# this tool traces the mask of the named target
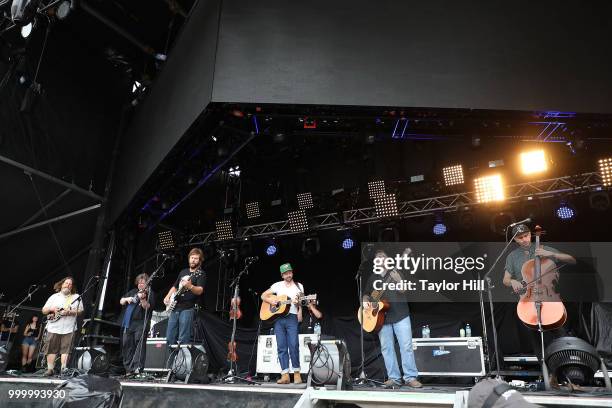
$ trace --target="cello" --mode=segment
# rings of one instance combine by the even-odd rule
[[[567,319],[567,315],[565,307],[558,293],[553,290],[554,281],[558,279],[558,274],[556,265],[554,261],[548,258],[542,258],[536,255],[534,258],[525,262],[522,267],[521,272],[523,279],[523,283],[530,282],[527,286],[524,283],[526,289],[521,296],[517,306],[517,313],[520,320],[528,327],[532,329],[538,330],[541,322],[542,330],[552,330],[563,326]],[[540,238],[543,233],[541,226],[535,226],[535,249],[540,248]]]

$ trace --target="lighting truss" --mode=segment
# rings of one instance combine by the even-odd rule
[[[600,190],[602,186],[602,178],[598,172],[586,173],[528,182],[506,186],[506,203],[521,203],[528,199],[548,199],[563,196],[582,194]],[[475,192],[464,192],[397,203],[398,212],[397,219],[417,217],[436,214],[442,212],[454,212],[466,207],[475,208],[481,205],[477,200]],[[317,230],[336,229],[343,226],[355,226],[381,222],[374,206],[344,211],[341,216],[336,212],[310,216],[310,230]],[[242,227],[237,234],[237,239],[242,239],[250,237],[269,237],[296,234],[290,227],[288,220],[274,222]],[[215,231],[191,235],[185,246],[212,243],[217,239]]]
[[[312,195],[310,192],[306,192],[308,193],[303,193],[297,194],[298,205],[299,209],[303,210],[310,209],[314,207]]]
[[[222,220],[224,221],[217,221],[216,224],[216,232],[218,240],[230,240],[234,238],[234,234],[232,228],[231,221],[227,220]]]
[[[369,195],[370,199],[374,200],[375,198],[385,196],[386,194],[384,181],[370,181],[372,182],[368,182],[368,187]]]
[[[447,186],[462,184],[464,183],[464,177],[462,165],[454,165],[443,168],[443,176],[446,187]]]
[[[291,232],[303,232],[308,230],[308,223],[305,211],[303,210],[296,210],[298,211],[288,212],[288,220]]]
[[[252,219],[260,217],[259,201],[254,201],[256,202],[251,202],[246,204],[247,217],[248,219]]]

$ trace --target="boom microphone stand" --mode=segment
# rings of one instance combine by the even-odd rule
[[[505,253],[517,234],[518,230],[507,243],[493,264],[484,276],[484,279],[486,283],[490,309],[493,337],[494,349],[496,360],[496,377],[499,378],[500,366],[499,351],[496,326],[495,324],[494,309],[492,298],[492,294],[491,289],[494,288],[494,284],[492,283],[490,275],[501,258]],[[483,334],[485,333],[486,327],[486,319],[484,313],[484,304],[481,290],[480,300],[482,319],[485,323],[483,327]],[[484,342],[488,345],[486,337]]]

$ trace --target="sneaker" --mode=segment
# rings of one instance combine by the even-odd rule
[[[392,379],[387,379],[383,384],[385,388],[397,388],[401,387],[401,383]]]
[[[48,377],[49,377],[54,375],[54,370],[48,369],[47,369],[44,375]]]
[[[422,383],[421,383],[415,378],[413,378],[405,382],[405,384],[410,387],[413,388],[422,388]]]

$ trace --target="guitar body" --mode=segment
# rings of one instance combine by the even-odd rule
[[[180,285],[179,289],[170,296],[170,301],[166,307],[166,312],[172,312],[176,306],[178,302],[178,297],[187,291],[186,286],[186,282],[201,275],[203,273],[199,270],[198,270],[190,275],[186,275],[181,278],[182,285]]]
[[[390,306],[386,300],[381,301],[377,302],[375,307],[371,309],[364,309],[361,306],[358,311],[358,319],[362,326],[363,330],[370,333],[379,331],[382,327],[384,323],[385,315]],[[363,309],[363,322],[361,318],[362,313]]]
[[[59,319],[63,317],[61,313],[64,309],[65,308],[61,308],[54,313],[50,313],[46,315],[46,322],[55,322],[59,320]]]
[[[272,305],[266,302],[262,302],[260,310],[260,316],[261,320],[273,322],[275,320],[279,317],[284,316],[288,314],[291,307],[290,298],[286,295],[279,295],[274,297],[280,303],[277,305]],[[288,303],[282,303],[284,302],[290,302]]]
[[[555,302],[543,301],[541,304],[541,317],[543,330],[551,330],[556,329],[564,325],[567,319],[567,314],[563,302]],[[536,308],[535,302],[526,300],[521,300],[517,305],[517,314],[524,325],[532,329],[537,330],[538,328]]]

